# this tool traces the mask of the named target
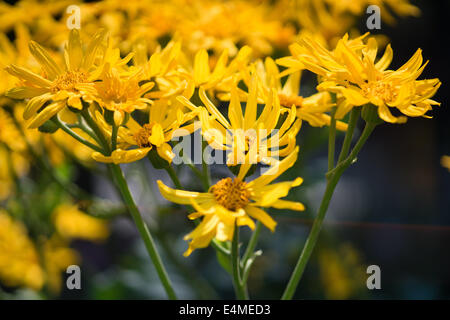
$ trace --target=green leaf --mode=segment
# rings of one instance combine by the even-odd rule
[[[230,256],[225,254],[222,252],[218,250],[216,250],[216,253],[217,259],[219,263],[223,268],[226,271],[231,275],[232,275],[232,266]]]

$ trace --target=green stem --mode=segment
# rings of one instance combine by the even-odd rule
[[[261,228],[261,222],[257,221],[255,229],[252,235],[248,244],[242,260],[241,266],[244,268],[248,260],[254,252],[258,241]]]
[[[93,131],[97,137],[103,149],[101,152],[105,155],[108,156],[111,154],[111,150],[107,140],[106,139],[103,133],[95,121],[91,116],[89,112],[88,108],[84,108],[81,112],[82,117],[83,117],[87,124]]]
[[[331,117],[329,129],[329,134],[328,155],[328,171],[332,170],[334,168],[335,152],[336,129],[336,118],[335,120],[336,107],[334,107],[331,112]]]
[[[113,124],[112,127],[111,144],[111,149],[112,151],[116,150],[117,146],[117,138],[119,126],[118,126],[115,124]]]
[[[102,149],[96,145],[90,142],[83,138],[73,131],[66,125],[59,120],[57,116],[53,118],[52,117],[52,121],[60,128],[65,132],[81,143],[96,151],[101,152],[102,152]]]
[[[177,189],[183,190],[183,188],[179,179],[173,167],[170,164],[164,167],[164,168],[169,175],[174,184]]]
[[[176,295],[158,252],[151,234],[147,226],[143,220],[130,192],[127,183],[119,166],[112,164],[108,164],[109,167],[116,183],[116,185],[121,195],[131,214],[139,232],[144,242],[149,255],[154,265],[158,275],[167,294],[170,300],[177,300]]]
[[[209,190],[209,188],[211,184],[210,174],[209,171],[209,167],[204,160],[203,156],[205,148],[209,145],[204,141],[203,142],[203,146],[202,151],[203,149],[202,156],[202,178],[203,176],[202,182],[204,186],[205,190]]]
[[[361,108],[353,108],[351,112],[348,127],[346,133],[341,151],[338,159],[338,163],[342,162],[347,155],[350,149],[352,139],[356,124],[359,118]]]
[[[242,282],[241,277],[240,267],[239,240],[239,230],[237,226],[235,226],[234,236],[233,236],[231,252],[232,271],[233,281],[236,297],[239,300],[248,300],[248,294],[246,291],[245,287]]]
[[[294,294],[315,246],[331,199],[337,184],[344,171],[354,162],[359,152],[376,126],[374,123],[366,123],[366,126],[357,143],[347,159],[339,163],[336,168],[329,172],[327,186],[318,213],[304,247],[293,272],[286,288],[282,296],[281,300],[291,300]]]

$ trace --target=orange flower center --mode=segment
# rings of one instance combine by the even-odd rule
[[[68,71],[63,74],[60,75],[54,80],[52,88],[52,92],[55,92],[63,90],[69,91],[73,91],[78,92],[78,90],[74,87],[78,84],[87,82],[87,75],[85,72],[81,71]]]
[[[138,132],[134,134],[134,138],[137,144],[140,148],[146,148],[151,147],[151,145],[149,141],[149,137],[151,136],[152,132],[152,125],[150,124],[145,124]]]
[[[224,178],[211,187],[210,191],[215,197],[217,202],[221,205],[229,210],[234,211],[245,207],[250,201],[250,193],[247,188],[247,184],[239,179]]]
[[[285,107],[289,107],[289,108],[293,105],[295,105],[297,107],[301,107],[303,102],[303,97],[301,96],[289,96],[280,93],[278,96],[280,101],[280,105]]]
[[[380,98],[383,102],[391,102],[395,100],[397,96],[397,91],[393,84],[389,82],[379,81],[372,81],[367,83],[366,83],[361,86],[363,93],[366,98],[376,97]]]

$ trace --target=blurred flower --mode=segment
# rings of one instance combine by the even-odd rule
[[[46,273],[46,279],[48,287],[54,294],[59,293],[62,287],[62,273],[66,271],[67,267],[75,264],[79,264],[80,258],[77,252],[69,247],[67,241],[62,239],[55,235],[50,238],[51,239],[46,240],[43,246],[43,267]]]
[[[38,290],[42,287],[45,281],[45,274],[40,265],[39,257],[34,245],[27,235],[27,231],[21,223],[13,220],[4,210],[0,210],[0,280],[8,286],[23,286]]]
[[[450,156],[442,156],[441,161],[442,166],[446,167],[450,172]]]
[[[76,205],[62,204],[57,207],[52,214],[55,227],[59,234],[66,239],[84,239],[92,241],[97,241],[106,239],[109,235],[109,231],[106,222],[88,215],[79,210]]]
[[[329,299],[339,300],[348,299],[355,295],[360,290],[364,288],[365,290],[365,280],[367,276],[363,267],[359,253],[354,247],[346,244],[340,245],[335,249],[329,248],[323,248],[318,251],[318,256],[321,282],[324,288],[326,298]]]

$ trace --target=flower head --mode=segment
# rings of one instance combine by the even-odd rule
[[[68,43],[65,48],[64,53],[64,67],[59,66],[52,57],[45,49],[35,42],[31,41],[29,45],[31,53],[34,57],[41,65],[43,74],[39,75],[24,68],[14,65],[8,66],[6,70],[21,81],[22,86],[9,90],[6,95],[10,97],[19,99],[30,98],[24,112],[24,118],[29,121],[28,128],[36,128],[40,126],[55,115],[60,111],[68,106],[78,109],[82,109],[81,97],[84,96],[80,87],[87,83],[91,83],[95,79],[97,67],[95,63],[103,40],[105,36],[105,32],[99,32],[85,48],[82,45],[78,31],[74,28],[70,33]]]
[[[255,224],[253,219],[258,220],[270,230],[274,232],[276,224],[272,217],[261,208],[273,207],[279,209],[288,209],[300,211],[304,210],[304,204],[280,199],[286,196],[291,188],[300,185],[303,180],[299,178],[289,182],[282,182],[271,184],[271,182],[293,165],[297,161],[298,147],[290,155],[257,178],[248,182],[243,180],[248,168],[242,165],[238,176],[234,178],[225,178],[220,180],[210,188],[208,192],[204,193],[176,190],[170,188],[160,181],[158,183],[161,194],[168,200],[180,204],[192,205],[196,211],[188,216],[192,219],[203,218],[199,225],[192,232],[185,236],[185,240],[190,240],[189,248],[184,255],[188,257],[194,249],[207,247],[214,237],[220,241],[231,241],[235,230],[235,226],[247,226],[254,230]]]
[[[294,107],[289,109],[285,118],[281,116],[282,111],[277,93],[273,88],[264,103],[263,111],[258,115],[258,76],[254,74],[251,81],[248,95],[244,98],[246,102],[244,111],[241,103],[242,95],[236,84],[231,88],[230,101],[228,109],[228,120],[219,110],[208,97],[202,86],[199,90],[199,96],[205,107],[198,107],[194,105],[184,97],[178,97],[179,101],[193,110],[199,110],[199,115],[202,125],[202,135],[214,149],[227,151],[227,164],[231,166],[246,163],[255,164],[261,162],[268,164],[273,163],[277,158],[286,156],[294,150],[296,143],[296,136],[301,126],[301,119],[296,119],[296,112]]]
[[[118,148],[112,152],[111,156],[105,156],[98,152],[94,152],[92,156],[96,161],[108,163],[127,163],[137,161],[145,157],[154,147],[160,157],[170,163],[175,156],[169,143],[174,136],[181,135],[187,135],[193,132],[194,128],[194,124],[187,123],[198,115],[196,111],[183,112],[181,104],[175,99],[160,99],[153,104],[150,108],[148,122],[142,125],[132,118],[131,116],[124,125],[119,128],[117,142]],[[111,136],[111,129],[97,112],[98,122],[103,128],[107,135]]]
[[[373,37],[364,42],[367,35],[351,40],[346,35],[338,43],[334,51],[329,51],[313,40],[305,39],[299,44],[295,44],[291,48],[300,63],[307,69],[321,76],[321,82],[318,87],[319,90],[332,92],[336,93],[341,101],[336,112],[336,118],[341,119],[352,107],[365,105],[369,103],[377,107],[379,117],[389,123],[404,123],[407,116],[414,117],[421,116],[428,117],[426,113],[439,103],[431,99],[441,85],[440,79],[417,80],[426,66],[423,62],[422,53],[420,49],[403,66],[396,70],[388,69],[393,57],[393,52],[390,44],[386,49],[384,55],[377,60],[378,45]],[[405,116],[395,117],[391,112],[394,107]]]

